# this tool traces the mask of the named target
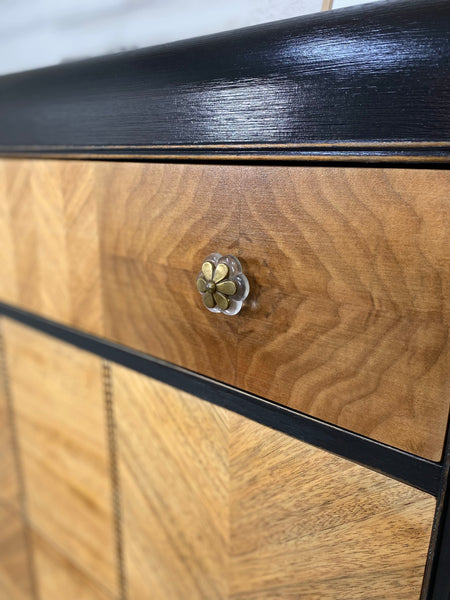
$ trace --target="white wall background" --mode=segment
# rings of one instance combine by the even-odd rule
[[[321,11],[323,0],[0,0],[0,74],[5,74],[118,51],[143,47],[306,14]],[[364,3],[365,0],[333,0],[333,8]]]

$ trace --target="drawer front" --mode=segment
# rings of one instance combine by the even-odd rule
[[[448,414],[449,351],[448,347],[450,254],[448,196],[450,173],[444,170],[408,169],[198,165],[6,160],[1,162],[3,188],[0,221],[2,235],[1,298],[35,312],[88,331],[251,392],[310,415],[435,461],[441,458]],[[238,255],[250,280],[250,295],[240,314],[232,317],[207,312],[195,287],[195,279],[204,258],[214,251]]]
[[[11,401],[16,415],[18,443],[21,452],[30,536],[28,540],[39,597],[45,600],[85,598],[91,600],[128,597],[137,600],[211,600],[318,599],[324,600],[419,599],[436,502],[430,495],[297,440],[114,363],[110,363],[3,317],[0,324],[4,336]],[[27,600],[31,595],[11,596]]]

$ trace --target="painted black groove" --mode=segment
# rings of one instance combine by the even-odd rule
[[[103,359],[102,364],[102,370],[103,390],[106,418],[109,455],[110,476],[112,495],[112,500],[114,524],[114,531],[117,567],[118,587],[120,600],[127,600],[127,591],[125,565],[123,546],[122,517],[121,494],[120,480],[118,462],[118,454],[116,428],[116,423],[114,411],[113,380],[112,382],[111,366],[108,360]]]
[[[386,445],[303,414],[260,397],[237,389],[128,348],[57,323],[4,303],[0,303],[0,313],[54,337],[97,355],[108,361],[114,362],[165,383],[234,412],[293,437],[358,463],[436,496],[439,494],[442,470],[442,465]]]
[[[2,324],[0,322],[0,365],[8,418],[15,472],[17,478],[19,497],[19,503],[21,519],[24,531],[28,572],[30,578],[31,588],[31,592],[33,600],[40,600],[40,596],[37,581],[30,522],[28,514],[25,480],[21,456],[14,405],[10,382]]]
[[[262,159],[267,155],[310,158],[381,157],[445,159],[449,157],[450,127],[449,111],[450,101],[450,3],[446,0],[398,0],[346,8],[154,47],[0,77],[0,147],[6,156],[25,151],[29,153],[83,154],[164,157],[168,155],[229,157],[250,155]]]
[[[167,150],[126,147],[118,151],[112,148],[96,148],[86,149],[61,147],[57,151],[42,147],[20,149],[12,147],[0,146],[0,156],[8,157],[29,158],[38,157],[42,158],[106,160],[157,160],[166,162],[173,161],[241,161],[247,163],[251,161],[270,162],[290,161],[296,164],[300,162],[311,163],[319,162],[374,163],[383,165],[389,162],[395,162],[395,166],[412,163],[439,164],[447,165],[450,161],[450,147],[428,146],[421,148],[396,147],[388,148],[379,147],[373,148],[368,146],[356,149],[350,146],[319,148],[311,149],[305,146],[300,146],[294,150],[284,150],[280,148],[256,148],[252,150],[243,148],[236,149],[196,148],[189,150],[179,148],[175,145]]]

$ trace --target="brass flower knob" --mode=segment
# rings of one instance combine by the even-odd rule
[[[218,313],[219,312],[229,315],[235,315],[241,310],[243,302],[247,298],[249,291],[249,284],[246,276],[243,274],[241,265],[238,259],[232,255],[227,255],[223,256],[218,253],[213,253],[206,258],[202,266],[202,269],[197,278],[197,289],[202,295],[204,304],[209,311]]]

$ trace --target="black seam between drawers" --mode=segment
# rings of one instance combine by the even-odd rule
[[[173,386],[209,402],[226,408],[264,425],[280,431],[290,436],[353,461],[436,496],[439,496],[441,477],[443,470],[442,464],[431,461],[335,426],[258,396],[248,393],[134,350],[71,328],[4,303],[0,303],[0,313],[47,334],[111,361]]]

